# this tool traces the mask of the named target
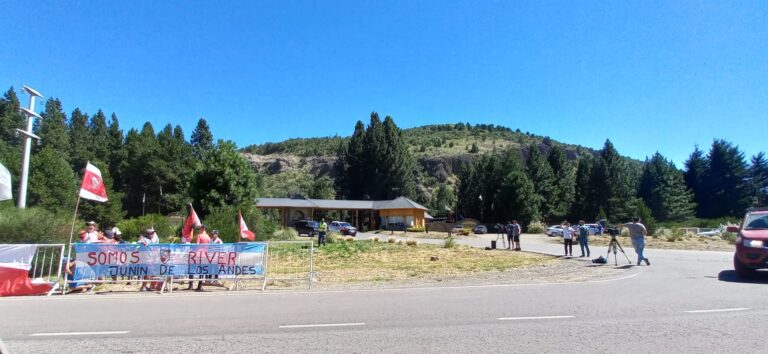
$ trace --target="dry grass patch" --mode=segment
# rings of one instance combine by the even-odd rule
[[[502,271],[515,268],[546,264],[554,261],[553,257],[516,252],[494,251],[487,251],[464,246],[446,248],[436,245],[420,245],[416,247],[403,247],[389,243],[378,243],[366,241],[330,245],[319,250],[315,255],[315,269],[321,282],[360,282],[397,280],[423,276],[451,276],[493,271]],[[436,257],[437,261],[430,260]]]
[[[669,249],[692,250],[732,251],[736,248],[732,243],[717,237],[702,237],[688,234],[690,235],[671,237],[653,237],[647,236],[645,239],[645,247],[653,249]],[[606,247],[610,240],[610,236],[589,236],[589,246]],[[631,238],[627,237],[616,237],[623,248],[632,248]],[[557,237],[553,237],[548,239],[554,243],[562,244],[562,239]],[[578,242],[574,242],[574,246],[577,247]]]

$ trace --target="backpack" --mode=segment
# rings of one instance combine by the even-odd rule
[[[603,256],[599,256],[598,258],[592,260],[593,263],[598,264],[603,264],[607,263],[607,261]]]

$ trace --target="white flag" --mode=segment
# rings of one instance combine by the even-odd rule
[[[12,195],[11,178],[10,172],[0,163],[0,201],[12,199]]]

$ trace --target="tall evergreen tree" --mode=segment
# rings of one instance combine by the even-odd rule
[[[88,126],[89,117],[78,108],[76,108],[71,115],[69,128],[70,144],[69,156],[72,164],[76,170],[80,170],[85,167],[87,161],[95,160],[92,148],[91,135]]]
[[[440,184],[438,188],[432,198],[430,202],[430,212],[435,216],[447,216],[449,211],[453,210],[455,208],[456,198],[451,188],[450,188],[445,184]]]
[[[258,192],[255,173],[243,156],[237,152],[234,143],[220,140],[209,153],[205,154],[201,169],[193,177],[190,194],[194,201],[195,209],[203,216],[208,214],[213,208],[228,205],[237,205],[251,203],[255,200]]]
[[[30,166],[30,173],[28,194],[29,198],[29,204],[32,206],[38,206],[56,212],[63,210],[70,210],[74,209],[78,187],[77,181],[70,166],[65,157],[66,155],[63,151],[57,150],[50,147],[46,147],[32,156]]]
[[[636,208],[636,202],[634,184],[634,172],[632,168],[626,164],[613,145],[610,140],[606,140],[597,162],[593,168],[590,178],[590,189],[595,192],[595,199],[598,208],[603,208],[610,220],[627,220],[631,218],[635,212]]]
[[[114,189],[120,191],[125,191],[126,179],[124,178],[122,173],[126,170],[128,162],[126,156],[125,144],[123,132],[119,125],[119,121],[117,116],[114,112],[111,116],[110,122],[107,129],[108,130],[110,151],[109,156],[109,170],[114,182]]]
[[[154,185],[147,188],[147,205],[151,205],[152,209],[164,213],[179,211],[189,202],[187,193],[192,177],[197,169],[192,153],[192,146],[185,141],[183,131],[180,126],[173,127],[168,123],[157,136],[160,158],[153,160],[152,165],[156,173]]]
[[[696,216],[703,217],[704,213],[703,210],[706,206],[707,201],[706,200],[707,197],[704,191],[704,177],[708,168],[708,161],[701,150],[696,146],[694,150],[686,161],[685,164],[684,180],[686,185],[692,192],[694,197],[694,201],[696,205]]]
[[[198,158],[200,158],[207,152],[212,150],[214,146],[214,142],[212,132],[211,134],[210,128],[207,122],[204,118],[200,118],[195,128],[192,133],[190,141],[195,153]]]
[[[554,196],[554,203],[552,203],[552,220],[563,220],[569,213],[574,200],[575,188],[575,171],[572,163],[568,162],[565,152],[560,145],[554,144],[550,150],[547,159],[552,171],[554,178],[553,184]]]
[[[401,131],[396,125],[391,117],[387,115],[382,125],[385,146],[381,176],[385,187],[381,195],[376,199],[393,199],[402,196],[416,199],[416,185],[417,175],[415,162],[408,149],[408,147],[402,137]]]
[[[754,195],[748,179],[748,170],[744,155],[737,147],[726,141],[717,139],[712,144],[708,157],[708,168],[704,177],[702,188],[705,196],[704,205],[702,209],[702,216],[708,218],[714,218],[726,216],[739,216],[754,203]]]
[[[768,161],[766,161],[765,154],[764,152],[760,152],[751,158],[750,175],[754,190],[756,191],[756,202],[757,206],[768,206]]]
[[[89,126],[89,145],[94,161],[101,161],[108,164],[110,158],[111,138],[107,125],[105,116],[102,110],[99,110],[93,117],[92,115]]]
[[[590,178],[592,174],[593,162],[593,158],[589,155],[585,155],[578,160],[574,185],[574,201],[572,205],[570,215],[573,220],[583,219],[592,220],[597,214],[599,210],[596,194],[592,189],[592,184]]]
[[[556,196],[554,184],[554,177],[552,169],[547,160],[540,150],[538,144],[530,144],[528,151],[528,158],[526,164],[526,171],[531,182],[533,183],[535,192],[538,197],[539,211],[540,216],[549,221],[557,204],[561,201],[556,200]]]
[[[46,101],[45,110],[41,114],[42,119],[36,121],[36,129],[37,135],[41,137],[39,148],[42,149],[49,147],[54,150],[65,152],[65,157],[69,162],[70,158],[68,153],[71,149],[66,116],[62,109],[61,102],[55,98],[51,98]]]
[[[12,86],[0,100],[0,141],[3,141],[11,145],[16,145],[20,144],[21,140],[16,131],[16,129],[26,129],[26,120],[24,115],[20,113],[20,103],[16,94]]]
[[[480,171],[476,170],[475,163],[464,163],[460,168],[458,173],[457,196],[457,207],[455,211],[458,216],[479,215],[481,202],[478,197],[482,192],[482,186],[480,182]]]
[[[669,161],[657,152],[650,160],[646,161],[640,181],[638,191],[638,196],[651,211],[654,218],[661,221],[676,220],[683,220],[693,216],[694,206],[692,193],[686,188],[682,173]]]
[[[527,225],[532,221],[539,219],[538,204],[539,199],[535,191],[534,185],[526,173],[521,165],[512,165],[503,180],[499,191],[494,200],[495,205],[501,205],[499,220],[502,222],[517,219],[523,225]]]
[[[157,172],[153,167],[158,163],[155,161],[161,159],[159,151],[159,146],[151,123],[148,122],[144,124],[140,133],[133,129],[130,130],[126,136],[125,142],[126,158],[127,162],[121,172],[122,176],[126,182],[124,189],[125,195],[124,206],[129,216],[138,216],[147,211],[143,208],[147,205],[141,203],[149,188],[152,192],[158,188],[154,184],[158,181]]]

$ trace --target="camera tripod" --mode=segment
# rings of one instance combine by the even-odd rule
[[[617,254],[619,250],[625,257],[630,265],[633,264],[628,257],[620,244],[616,238],[616,235],[611,235],[611,239],[608,246],[608,252],[606,258],[606,264],[608,261],[611,254],[613,252],[615,265],[618,265]]]

